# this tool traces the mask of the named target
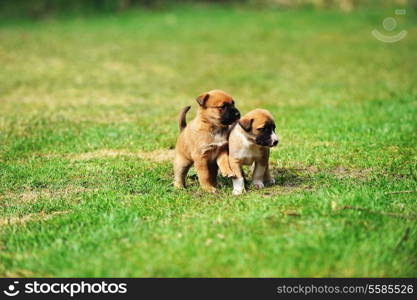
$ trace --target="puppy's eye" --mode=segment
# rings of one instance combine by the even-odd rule
[[[227,104],[223,104],[221,107],[221,109],[225,109],[229,106]]]
[[[260,131],[264,131],[266,129],[264,128],[259,128],[256,130]]]

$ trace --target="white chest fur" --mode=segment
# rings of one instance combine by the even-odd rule
[[[242,164],[246,165],[250,165],[257,159],[262,157],[262,153],[259,146],[249,141],[246,136],[242,133],[240,128],[236,128],[233,132],[238,143],[235,143],[234,147],[237,148],[231,149],[233,157],[241,161]]]

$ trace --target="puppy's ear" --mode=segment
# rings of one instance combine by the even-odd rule
[[[207,93],[203,93],[205,94],[202,94],[196,98],[197,103],[202,107],[204,107],[206,102],[208,99],[210,95]]]
[[[252,124],[254,120],[255,119],[242,119],[238,121],[239,125],[246,131],[249,132],[252,128]]]

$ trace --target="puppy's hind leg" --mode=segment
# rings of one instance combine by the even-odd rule
[[[189,160],[184,157],[180,154],[177,153],[175,157],[174,164],[174,175],[175,177],[174,182],[174,186],[177,188],[184,188],[185,186],[185,179],[188,172],[193,162]]]

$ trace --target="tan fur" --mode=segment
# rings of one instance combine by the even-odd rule
[[[196,100],[199,105],[196,117],[186,126],[184,111],[182,113],[183,122],[180,115],[180,127],[182,130],[178,138],[175,150],[174,171],[175,175],[174,186],[177,188],[184,188],[186,175],[192,164],[195,166],[200,184],[203,189],[209,192],[216,192],[217,178],[217,173],[219,165],[223,173],[233,174],[229,166],[227,152],[228,137],[230,126],[222,125],[220,121],[220,111],[217,107],[221,106],[227,102],[233,104],[233,98],[222,90],[214,90],[200,95]]]
[[[240,185],[241,189],[244,182],[244,176],[242,168],[243,165],[252,165],[254,162],[254,172],[253,177],[255,188],[262,188],[265,181],[268,184],[275,182],[274,181],[269,172],[269,155],[270,151],[269,146],[261,146],[256,143],[256,138],[259,133],[258,129],[263,127],[268,122],[274,122],[273,118],[269,111],[261,109],[255,109],[244,116],[240,119],[238,124],[233,128],[229,136],[229,163],[232,170],[236,177],[234,180],[234,194],[240,194],[244,189],[242,191],[235,187]],[[278,143],[278,139],[273,131],[273,137]]]

